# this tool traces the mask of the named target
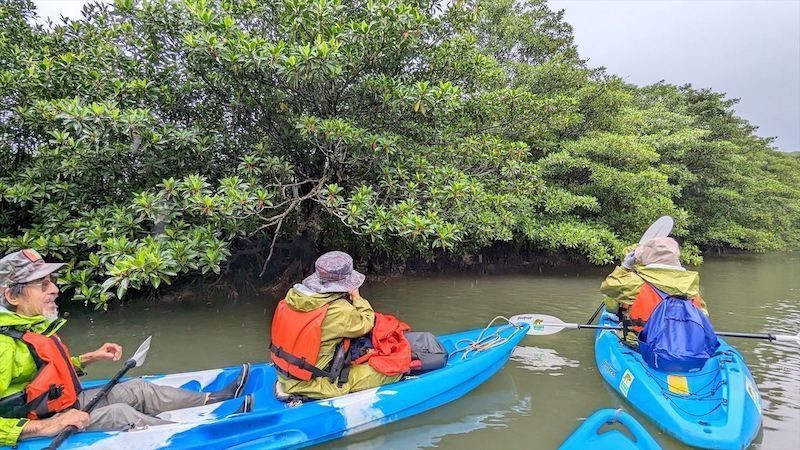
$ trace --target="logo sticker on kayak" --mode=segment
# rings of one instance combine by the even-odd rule
[[[751,398],[755,404],[759,412],[761,411],[761,406],[758,393],[755,389],[750,380],[746,380],[746,390],[748,394]]]
[[[619,387],[622,394],[627,398],[629,390],[631,385],[635,379],[630,370],[626,370],[622,377]]]

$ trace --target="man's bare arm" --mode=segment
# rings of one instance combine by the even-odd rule
[[[22,438],[27,438],[49,436],[54,436],[70,425],[74,425],[80,430],[85,429],[89,422],[89,414],[79,410],[71,409],[48,419],[32,420],[28,421],[25,425],[20,436]]]

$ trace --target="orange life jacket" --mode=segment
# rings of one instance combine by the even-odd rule
[[[41,419],[46,418],[77,405],[78,401],[78,395],[82,390],[77,373],[70,359],[70,355],[66,346],[56,334],[48,336],[28,331],[22,332],[5,327],[0,329],[0,333],[21,340],[28,346],[38,370],[32,381],[25,388],[22,392],[0,399],[0,409],[16,417],[27,417],[31,419]]]
[[[280,300],[272,320],[270,352],[272,360],[279,372],[286,376],[306,381],[310,380],[314,377],[330,377],[331,373],[314,366],[317,362],[321,345],[321,326],[328,309],[328,304],[308,312],[296,311],[289,307],[284,300]]]
[[[628,309],[631,323],[631,329],[638,333],[642,331],[646,323],[659,303],[663,300],[657,289],[648,282],[644,282],[633,302],[632,306]],[[697,298],[690,298],[691,302],[699,308],[703,308]]]

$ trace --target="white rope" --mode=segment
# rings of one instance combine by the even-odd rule
[[[462,339],[457,342],[455,346],[455,350],[448,355],[449,358],[458,353],[463,353],[461,360],[467,359],[470,353],[474,351],[481,352],[504,344],[521,330],[521,326],[511,322],[509,319],[503,316],[496,316],[481,332],[476,340],[466,339]],[[493,333],[485,336],[484,335],[492,326],[499,319],[505,320],[508,325],[498,327]],[[516,330],[506,337],[502,337],[501,332],[505,331],[508,327],[512,327]]]

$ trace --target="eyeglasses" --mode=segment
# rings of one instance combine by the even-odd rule
[[[20,283],[26,286],[39,286],[42,292],[46,292],[49,288],[50,284],[57,285],[58,276],[54,274],[50,274],[42,278],[34,280],[29,282]]]

